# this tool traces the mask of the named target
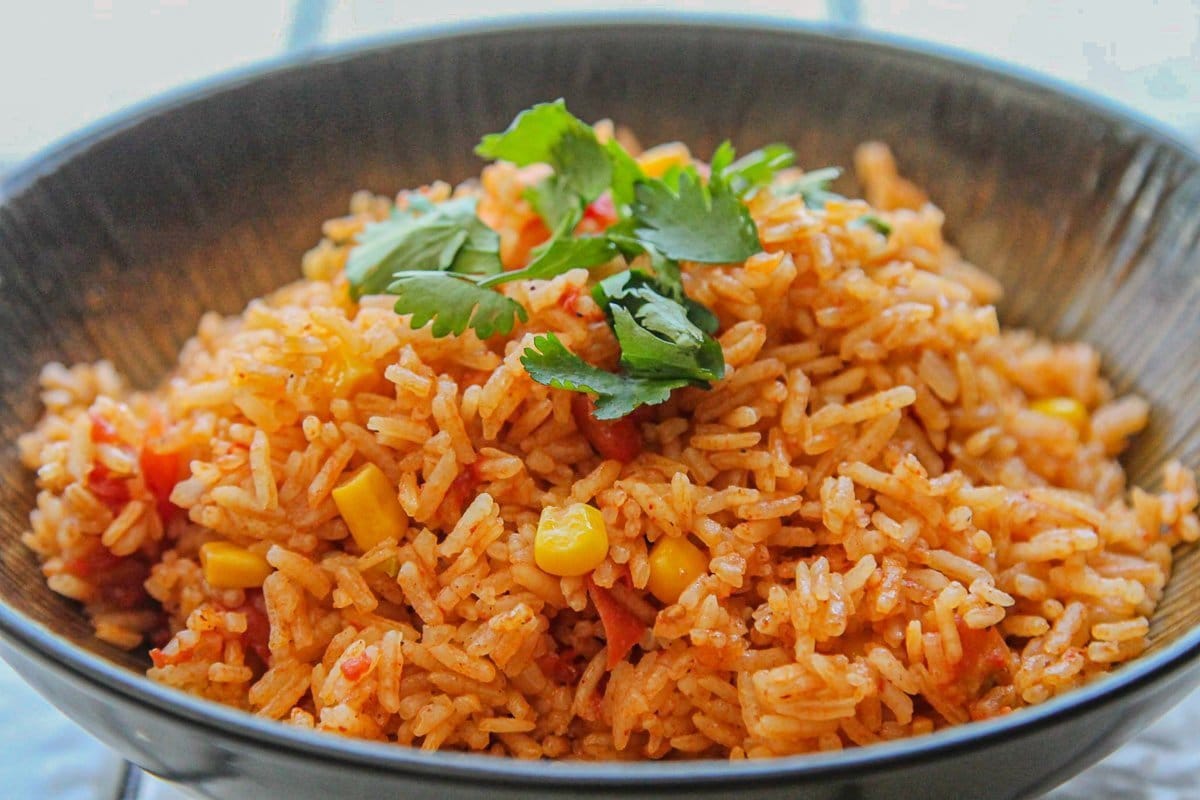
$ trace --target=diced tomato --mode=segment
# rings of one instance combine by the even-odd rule
[[[101,591],[103,599],[108,603],[122,610],[131,610],[143,607],[149,597],[141,581],[137,582],[126,582],[114,583],[104,586]]]
[[[455,515],[459,514],[462,510],[475,495],[482,480],[478,471],[479,460],[464,470],[453,480],[444,497],[443,503],[445,508]]]
[[[996,628],[972,629],[959,619],[957,625],[963,651],[963,657],[954,670],[957,685],[963,688],[967,699],[974,698],[1010,675],[1011,651],[1003,637]]]
[[[165,524],[175,512],[176,508],[169,500],[170,494],[179,480],[179,454],[175,452],[161,452],[148,445],[142,449],[139,461],[146,486],[155,497],[157,509],[162,520]]]
[[[89,416],[91,420],[91,431],[90,435],[93,442],[99,444],[110,444],[117,443],[121,441],[114,425],[107,419],[95,412],[90,412]]]
[[[246,630],[242,634],[243,647],[256,654],[264,666],[269,665],[270,659],[269,641],[270,625],[266,610],[265,601],[261,590],[248,590],[246,602],[236,610],[245,614],[247,622]]]
[[[502,240],[501,249],[501,259],[506,269],[514,269],[522,267],[529,262],[531,250],[550,238],[551,233],[539,216],[531,219],[520,229],[516,238],[511,240]]]
[[[102,575],[114,569],[122,561],[121,557],[115,555],[102,546],[97,546],[94,551],[84,556],[77,557],[67,560],[64,564],[64,570],[77,577],[86,579],[95,575]]]
[[[140,555],[125,557],[117,557],[113,564],[96,573],[101,602],[110,606],[125,610],[140,609],[151,607],[150,598],[144,585],[150,571],[149,563]]]
[[[126,479],[114,476],[108,468],[100,463],[96,463],[88,474],[87,485],[92,494],[114,512],[124,506],[130,500],[130,492]]]
[[[606,191],[584,209],[584,220],[593,220],[601,230],[606,229],[616,222],[618,217],[614,202],[611,193]]]
[[[607,668],[611,670],[627,657],[632,648],[641,639],[646,627],[635,615],[619,603],[606,588],[596,585],[589,575],[586,580],[587,590],[598,612],[604,629],[607,646]]]
[[[559,684],[572,685],[579,679],[580,669],[576,663],[577,653],[573,648],[568,648],[560,652],[544,654],[536,659],[537,663],[543,674]]]
[[[572,397],[572,413],[577,426],[592,447],[604,458],[617,460],[626,463],[633,460],[642,450],[642,440],[641,433],[634,419],[629,416],[614,420],[597,420],[594,413],[595,402],[587,395],[580,393]]]
[[[341,662],[340,668],[344,676],[351,681],[357,681],[365,675],[372,663],[371,658],[364,653],[359,655],[347,658]]]
[[[170,663],[169,659],[160,647],[154,647],[148,652],[155,668],[162,668]]]

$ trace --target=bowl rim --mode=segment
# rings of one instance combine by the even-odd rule
[[[296,756],[305,755],[385,772],[461,782],[490,781],[523,786],[570,786],[591,789],[756,783],[784,779],[830,778],[899,767],[953,755],[1018,735],[1026,735],[1115,702],[1183,670],[1200,658],[1200,625],[1181,635],[1178,639],[1081,688],[999,718],[949,727],[931,734],[837,751],[743,761],[720,760],[615,762],[528,761],[469,753],[434,751],[330,735],[269,720],[156,683],[83,648],[0,601],[0,636],[26,655],[101,692],[137,704],[215,735]],[[1066,102],[1081,112],[1105,118],[1200,165],[1200,152],[1146,116],[1113,101],[1029,69],[951,47],[834,23],[816,23],[767,15],[661,12],[603,12],[515,15],[419,27],[282,56],[191,83],[133,105],[57,141],[0,179],[0,209],[77,156],[141,123],[187,105],[279,75],[419,45],[513,34],[582,32],[619,27],[635,30],[723,32],[806,41],[815,45],[846,44],[895,58],[969,71],[974,77],[1040,98]]]

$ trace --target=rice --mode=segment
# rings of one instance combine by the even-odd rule
[[[506,338],[434,337],[393,313],[388,297],[349,302],[342,268],[355,234],[390,212],[392,201],[361,192],[303,261],[304,279],[250,304],[239,318],[204,317],[171,376],[154,392],[130,391],[108,363],[43,369],[44,418],[19,444],[41,487],[24,541],[38,556],[51,589],[83,603],[100,639],[122,648],[150,648],[152,680],[289,724],[429,749],[469,750],[525,758],[755,758],[873,744],[1007,713],[1085,684],[1144,651],[1176,544],[1200,539],[1194,474],[1168,464],[1162,493],[1127,489],[1117,455],[1146,423],[1150,409],[1140,397],[1115,397],[1091,348],[1000,328],[993,308],[1000,287],[941,240],[942,215],[897,169],[885,146],[861,147],[856,162],[869,202],[831,200],[823,210],[763,190],[748,201],[766,251],[738,265],[684,267],[687,293],[717,312],[727,376],[707,391],[687,387],[636,419],[644,448],[629,464],[597,454],[574,418],[571,394],[532,382],[519,360],[535,333],[552,330],[590,363],[613,363],[617,347],[581,271],[505,287],[531,314]],[[501,163],[486,168],[478,185],[424,187],[430,201],[477,191],[481,217],[499,233],[504,264],[518,267],[547,232],[523,196],[532,174]],[[535,564],[532,542],[543,507],[591,502],[607,525],[609,553],[588,578],[550,576]],[[366,463],[380,468],[404,512],[400,538],[360,549],[330,494]],[[708,568],[669,605],[647,592],[652,544],[673,537],[700,547]],[[260,558],[268,573],[260,589],[216,589],[206,583],[197,553],[209,541],[230,541]],[[631,655],[613,666],[590,586],[605,589],[644,629]],[[1038,399],[1071,398],[1088,416],[1080,428],[1033,408]],[[853,222],[869,209],[892,226],[888,236]],[[687,149],[672,144],[653,158],[687,158]]]

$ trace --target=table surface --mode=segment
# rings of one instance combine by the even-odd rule
[[[0,4],[0,73],[25,76],[31,63],[39,64],[37,80],[9,80],[0,92],[0,173],[74,129],[167,89],[259,61],[413,27],[495,15],[496,5],[475,0],[443,0],[436,4],[384,3],[373,0],[205,0],[94,0],[63,7],[50,3]],[[660,9],[771,14],[782,18],[827,21],[948,45],[1032,69],[1132,107],[1194,145],[1200,145],[1200,0],[1163,0],[1149,5],[1080,0],[987,2],[983,0],[772,0],[643,2],[639,0],[509,0],[504,14],[569,10]],[[121,760],[44,702],[0,661],[0,796],[97,800],[120,797],[126,777]],[[1122,749],[1049,795],[1054,800],[1173,800],[1200,797],[1200,750],[1190,746],[1193,720],[1200,718],[1199,691]],[[143,777],[126,799],[180,800],[184,795],[153,778]]]

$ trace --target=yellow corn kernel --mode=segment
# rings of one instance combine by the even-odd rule
[[[341,516],[347,525],[355,541],[364,552],[386,540],[399,541],[407,531],[409,522],[408,517],[399,503],[397,489],[376,465],[368,463],[359,469],[348,479],[332,491],[332,496]]]
[[[600,511],[589,504],[578,503],[563,507],[547,507],[543,509],[535,537],[534,550],[535,563],[544,571],[555,576],[579,576],[589,573],[602,563],[607,554],[609,545],[606,526]]]
[[[647,587],[654,596],[662,602],[668,604],[675,603],[684,590],[694,581],[708,571],[708,557],[686,538],[675,538],[670,537],[657,540],[649,554],[649,576]]]
[[[646,175],[652,178],[660,178],[673,167],[687,167],[691,162],[691,155],[686,145],[680,142],[672,142],[663,144],[650,148],[637,157],[636,161]]]
[[[211,587],[219,589],[240,589],[260,587],[264,581],[272,572],[273,568],[262,555],[225,541],[211,541],[200,546],[199,556],[205,580]]]
[[[347,398],[361,389],[375,376],[374,365],[355,358],[348,358],[344,363],[334,366],[333,394],[340,398]]]
[[[1058,418],[1070,424],[1078,431],[1082,431],[1086,425],[1089,417],[1088,412],[1084,405],[1075,398],[1067,397],[1052,397],[1037,400],[1031,403],[1030,407],[1034,411],[1044,415]]]

